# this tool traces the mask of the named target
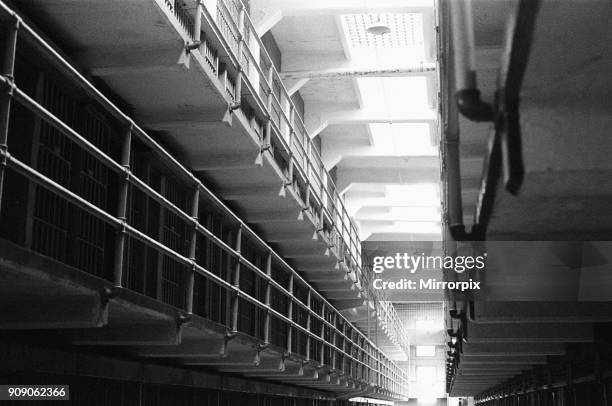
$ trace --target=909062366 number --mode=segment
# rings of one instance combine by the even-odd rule
[[[69,386],[65,385],[0,385],[0,400],[34,400],[38,399],[43,400],[69,400]]]

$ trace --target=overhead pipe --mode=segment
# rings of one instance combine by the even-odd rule
[[[518,103],[520,90],[526,66],[540,0],[521,0],[518,5],[517,14],[509,28],[510,57],[500,79],[501,86],[494,105],[483,101],[477,85],[474,58],[474,32],[471,0],[448,0],[444,3],[448,6],[443,12],[447,13],[445,22],[451,26],[451,35],[446,37],[447,48],[441,50],[447,55],[453,55],[452,62],[447,64],[449,94],[455,94],[456,103],[448,102],[447,127],[445,134],[444,149],[446,165],[448,224],[451,235],[457,241],[478,241],[484,239],[488,222],[491,215],[498,182],[503,173],[504,188],[513,195],[517,194],[522,184],[524,171],[521,153],[520,128],[518,113]],[[464,227],[463,220],[460,167],[458,113],[475,122],[495,122],[494,133],[490,140],[477,208],[475,224],[469,232]]]
[[[522,184],[524,176],[524,165],[522,157],[521,134],[519,115],[520,94],[532,44],[537,18],[542,0],[520,0],[517,13],[511,18],[508,31],[509,35],[505,42],[511,45],[507,47],[500,81],[503,87],[498,101],[501,114],[500,120],[503,124],[500,132],[501,144],[501,157],[505,188],[512,194],[517,194]]]
[[[471,8],[471,2],[467,0],[447,0],[441,8],[441,27],[451,26],[451,32],[443,31],[444,39],[440,44],[440,55],[454,55],[453,57],[440,60],[443,65],[440,72],[447,72],[445,80],[446,90],[442,94],[449,98],[441,106],[446,124],[443,133],[443,142],[442,149],[445,172],[445,200],[447,212],[446,222],[451,238],[456,241],[474,240],[484,238],[477,227],[470,232],[466,231],[463,221],[463,207],[461,185],[459,125],[458,116],[460,112],[469,118],[475,116],[481,118],[483,114],[471,114],[476,110],[481,111],[486,110],[481,107],[473,110],[465,107],[479,105],[473,101],[480,100],[480,93],[476,87],[476,76],[473,68],[474,64],[473,59],[473,34]],[[456,104],[449,99],[454,93],[457,100]]]
[[[491,104],[484,102],[481,97],[481,94],[477,87],[476,74],[474,68],[475,63],[474,58],[474,50],[475,46],[474,35],[472,9],[472,4],[471,0],[450,0],[451,16],[451,23],[455,72],[456,87],[457,91],[455,94],[459,110],[464,116],[473,121],[481,122],[486,121],[493,121],[494,117],[494,110]]]
[[[459,138],[457,129],[451,133],[450,125],[444,141],[444,150],[446,169],[446,180],[447,208],[448,216],[447,220],[449,233],[453,240],[458,241],[474,241],[484,239],[484,233],[481,227],[476,223],[468,233],[463,221],[463,207],[461,183]],[[454,249],[457,249],[456,244]]]

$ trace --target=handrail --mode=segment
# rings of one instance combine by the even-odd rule
[[[264,55],[265,59],[270,62],[270,67],[278,80],[278,82],[281,86],[281,90],[286,97],[290,108],[296,110],[296,108],[281,78],[273,64],[271,58],[259,36],[258,36],[248,13],[245,13],[244,22],[249,25],[256,39],[260,48],[260,52]],[[307,144],[310,148],[310,152],[314,157],[319,167],[324,168],[323,162],[321,158],[320,154],[316,148],[312,148],[312,142],[307,133]],[[348,213],[344,205],[340,196],[337,192],[337,188],[333,180],[329,179],[330,184],[335,196],[340,201],[340,205],[342,209],[342,214]],[[349,231],[358,236],[358,233],[354,224],[350,218],[348,218],[350,227]],[[301,117],[298,116],[293,119],[298,121],[306,134],[307,132]],[[286,116],[286,112],[281,108],[283,114],[288,122],[292,126],[290,119]],[[314,173],[319,179],[321,178],[318,171]],[[224,0],[220,0],[220,3],[226,8]],[[241,2],[243,8],[245,8],[241,0],[233,0]],[[301,145],[303,150],[307,152],[303,145]],[[283,106],[277,99],[279,106]],[[276,98],[276,94],[272,96]],[[250,49],[249,45],[245,44]],[[270,83],[268,88],[271,88]]]
[[[238,296],[261,308],[319,342],[325,342],[324,339],[271,307],[263,304],[248,294],[183,255],[157,241],[78,195],[38,172],[12,156],[7,152],[1,151],[2,158],[6,160],[9,166],[36,183],[55,192],[105,222],[135,238],[149,246],[171,257],[184,265],[193,267],[196,272],[234,292]],[[144,191],[167,209],[196,225],[197,230],[210,237],[211,233],[185,212],[131,173],[129,169],[124,168],[103,152],[98,149],[85,138],[73,130],[17,87],[12,87],[16,101],[40,115],[42,119],[60,130],[61,132],[100,160],[108,164],[109,168],[119,174],[127,174],[127,180]],[[244,264],[264,278],[272,285],[287,296],[291,297],[290,292],[276,282],[267,274],[245,259],[236,251],[214,236],[213,242],[220,246],[239,259],[240,263]],[[328,327],[332,329],[335,334],[342,333],[337,327],[315,312],[299,300],[293,300],[299,305]],[[349,359],[365,367],[372,367],[334,344],[326,342],[326,345],[340,353]],[[353,345],[360,348],[363,347],[350,337],[345,338]],[[8,80],[0,75],[0,83],[8,85]],[[368,342],[366,337],[362,335],[363,342]],[[371,359],[371,354],[364,352]]]
[[[25,34],[27,40],[41,50],[55,67],[66,75],[90,97],[104,108],[133,134],[154,151],[161,160],[192,184],[198,195],[202,194],[214,205],[232,218],[238,227],[254,239],[266,252],[328,308],[334,310],[333,306],[292,269],[285,261],[226,206],[188,170],[111,102],[29,26],[22,23],[20,27],[20,34]],[[126,176],[126,181],[144,192],[166,208],[189,223],[196,225],[196,230],[210,238],[209,231],[197,223],[195,219],[134,175],[128,168],[117,162],[60,120],[17,87],[10,78],[0,76],[0,83],[6,92],[10,91],[14,99],[32,111],[79,145],[102,162],[115,173]],[[174,258],[203,276],[216,280],[216,276],[199,265],[192,259],[178,253],[132,227],[123,220],[110,214],[25,165],[9,154],[7,150],[1,150],[2,157],[12,167],[30,179],[47,187],[64,196],[106,222],[159,251]],[[335,323],[331,323],[297,299],[290,297],[324,325],[332,329],[334,334],[339,334],[345,338],[347,344],[356,348],[371,361],[378,363],[389,363],[397,371],[397,366],[382,353],[367,336],[357,329],[351,328],[357,338],[351,333],[348,338],[336,325],[338,318],[346,325],[352,324],[336,310],[334,314]],[[228,286],[237,296],[250,301],[299,330],[318,341],[324,341],[323,339],[267,305],[263,305],[233,285]],[[215,237],[212,241],[220,246],[246,266],[265,279],[268,283],[287,295],[291,293],[245,258],[237,251]],[[329,346],[358,364],[371,367],[335,345]],[[0,9],[19,20],[21,19],[0,1]],[[369,345],[370,349],[365,349],[355,340],[360,340]],[[216,281],[225,285],[229,282]],[[372,354],[375,349],[378,353]]]
[[[379,303],[384,300],[379,291],[372,291],[367,283],[363,283],[367,278],[362,268],[361,251],[357,229],[348,212],[333,180],[327,174],[323,180],[322,173],[326,173],[319,151],[315,148],[303,122],[299,114],[293,114],[291,118],[283,107],[283,101],[287,104],[288,110],[293,112],[297,110],[266,48],[255,30],[254,25],[241,0],[227,0],[238,4],[243,15],[244,27],[240,27],[233,21],[233,25],[240,34],[240,39],[245,45],[242,49],[250,57],[259,77],[259,84],[264,83],[267,91],[267,95],[270,99],[268,103],[260,99],[260,104],[270,106],[270,101],[278,107],[279,119],[284,123],[288,130],[288,134],[284,134],[281,121],[277,125],[270,112],[267,113],[276,131],[287,144],[288,152],[292,152],[294,145],[302,159],[296,161],[298,169],[302,171],[309,188],[311,176],[315,178],[320,190],[315,189],[314,197],[320,205],[321,209],[332,220],[332,224],[338,236],[347,248],[347,252],[343,252],[337,246],[341,261],[346,261],[345,254],[349,254],[348,270],[356,272],[356,282],[360,288],[367,292],[367,296],[373,298],[378,312],[382,309],[384,313],[388,315],[389,309],[381,307]],[[256,59],[245,37],[256,39],[263,62]],[[223,8],[223,17],[232,19],[232,14],[224,0],[219,0],[217,6]],[[395,320],[392,334],[402,326],[395,315],[388,316]],[[307,144],[301,139],[296,137],[296,123]],[[267,76],[261,66],[262,62],[269,68],[270,72]],[[273,92],[275,82],[279,85],[279,97]],[[238,55],[234,60],[241,61],[243,55]],[[403,333],[403,338],[407,338],[407,333]],[[261,95],[257,94],[257,98],[261,99]]]
[[[260,276],[266,279],[270,284],[283,293],[290,295],[289,291],[249,261],[243,258],[239,253],[202,226],[191,216],[178,207],[123,167],[85,138],[73,130],[16,86],[12,88],[16,100],[26,107],[40,115],[46,121],[55,127],[72,140],[76,142],[87,151],[106,164],[110,169],[119,174],[127,175],[129,182],[149,195],[166,208],[186,221],[192,224],[209,237],[214,235],[215,243],[236,257],[240,255],[240,260],[242,264],[246,265]],[[59,184],[57,187],[53,186],[57,192],[66,194],[70,199],[78,199],[86,209],[95,211],[100,219],[118,226],[124,225],[121,221],[71,192],[61,190]],[[34,180],[38,179],[41,183],[54,182],[41,176],[30,174],[31,170],[23,169],[26,165],[7,154],[7,159],[18,169],[31,176]],[[294,278],[302,284],[311,289],[315,296],[330,308],[334,308],[326,299],[315,290],[311,288],[305,280],[295,273]],[[172,256],[186,265],[193,265],[191,260],[164,246],[165,253]],[[262,241],[278,261],[294,272],[286,262]],[[160,244],[156,242],[135,229],[129,232],[137,233],[138,238],[146,238],[146,242]],[[330,327],[335,328],[327,321],[316,313],[311,314]],[[8,87],[9,81],[4,77],[0,75],[0,83]],[[238,226],[245,231],[252,232],[241,220]],[[307,310],[310,308],[297,299],[300,306]],[[206,198],[211,198],[213,194],[206,189]],[[363,336],[370,344],[375,345],[364,334]],[[350,324],[347,319],[340,315],[343,321]],[[197,187],[206,188],[198,181]],[[356,346],[354,340],[349,340]],[[219,201],[219,206],[224,205]]]

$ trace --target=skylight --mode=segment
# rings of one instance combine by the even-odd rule
[[[439,223],[433,222],[427,222],[399,221],[395,221],[392,226],[388,226],[388,231],[394,233],[400,233],[423,234],[437,234],[441,233],[441,227]]]
[[[382,123],[373,123],[369,124],[374,146],[395,155],[406,156],[433,156],[439,153],[431,138],[431,130],[429,124],[425,123],[394,123],[390,124]]]
[[[363,102],[363,108],[388,114],[390,118],[399,116],[412,117],[422,117],[426,114],[431,113],[427,80],[425,76],[411,76],[409,77],[363,77],[357,79],[358,86]]]
[[[438,184],[398,185],[394,184],[385,186],[386,192],[385,199],[399,207],[420,206],[426,206],[439,207],[440,203],[440,189]]]
[[[437,128],[434,124],[439,116],[436,110],[437,96],[435,77],[429,73],[411,73],[401,74],[389,71],[414,71],[435,59],[431,53],[435,51],[432,27],[433,23],[431,10],[423,11],[410,1],[406,1],[397,13],[384,8],[364,8],[364,13],[346,14],[339,17],[339,27],[343,34],[343,43],[349,66],[371,72],[381,71],[378,77],[373,74],[357,75],[354,80],[360,110],[368,127],[370,145],[363,145],[363,138],[359,139],[360,145],[352,145],[353,152],[371,156],[381,156],[381,168],[390,168],[394,165],[417,168],[426,172],[439,155]],[[440,215],[440,192],[439,185],[427,182],[414,184],[415,178],[390,177],[395,183],[381,183],[385,190],[380,196],[355,194],[346,205],[358,221],[363,235],[382,234],[402,234],[415,238],[420,235],[435,239],[442,234]],[[387,208],[381,211],[368,211],[369,208]],[[373,31],[378,26],[378,35]]]

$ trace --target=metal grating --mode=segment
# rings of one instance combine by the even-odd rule
[[[377,48],[411,48],[424,44],[423,25],[423,18],[421,13],[396,13],[394,14],[349,14],[341,16],[343,26],[349,46],[356,49]],[[379,21],[391,29],[390,33],[382,35],[372,35],[367,32],[367,27]]]
[[[418,302],[416,303],[394,303],[395,308],[402,322],[407,325],[410,323],[414,324],[415,321],[422,320],[443,324],[444,318],[444,308],[442,302]]]
[[[104,222],[88,213],[70,206],[66,201],[42,187],[36,187],[32,227],[32,250],[62,261],[68,261],[71,265],[99,276],[103,276],[106,227]],[[40,171],[64,186],[76,192],[90,202],[103,209],[106,209],[108,174],[108,169],[98,160],[78,147],[57,129],[41,119],[36,136],[37,166]],[[48,80],[44,80],[40,97],[44,105],[71,126],[80,128],[87,139],[103,151],[109,151],[109,141],[113,133],[102,118],[86,107],[78,104],[63,88]]]

